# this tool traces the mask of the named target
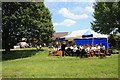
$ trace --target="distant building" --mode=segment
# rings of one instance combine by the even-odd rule
[[[119,31],[116,35],[120,36],[120,35]]]
[[[60,46],[61,45],[61,41],[58,39],[61,37],[63,37],[67,35],[69,33],[67,32],[56,32],[55,34],[54,32],[52,39],[53,37],[53,45],[55,46],[56,45]]]
[[[55,32],[53,35],[53,40],[60,39],[58,38],[63,37],[67,35],[69,33],[67,32]]]

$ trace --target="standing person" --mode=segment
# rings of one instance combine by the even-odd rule
[[[100,45],[100,52],[103,53],[104,53],[105,49],[105,47],[101,42]]]
[[[54,46],[54,50],[57,50],[55,51],[59,50],[59,43],[60,42],[56,41]]]
[[[81,51],[80,57],[82,58],[85,57],[86,51],[86,49],[85,45],[84,45]]]
[[[66,43],[64,40],[61,46],[62,54],[63,57],[65,55],[65,51]]]

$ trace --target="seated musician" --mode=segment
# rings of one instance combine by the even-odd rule
[[[84,50],[86,50],[87,56],[88,58],[90,56],[92,52],[92,48],[91,45],[87,45],[89,46]]]
[[[77,49],[78,51],[78,47],[75,45],[73,48],[73,52],[76,52]]]
[[[95,54],[97,56],[99,56],[100,52],[100,46],[98,44],[96,45]]]
[[[100,52],[103,53],[105,52],[105,47],[101,42],[100,44]]]

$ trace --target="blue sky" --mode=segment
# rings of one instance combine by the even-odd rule
[[[94,10],[92,6],[93,6],[93,2],[63,2],[65,1],[61,2],[54,2],[50,1],[52,2],[45,2],[45,6],[48,7],[52,15],[52,21],[54,26],[54,30],[57,32],[70,32],[75,30],[86,29],[90,29],[91,26],[90,21],[91,23],[94,19],[92,15],[93,15],[93,12]]]

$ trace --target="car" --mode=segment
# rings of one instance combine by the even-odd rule
[[[19,42],[20,48],[26,48],[30,46],[25,42]]]

